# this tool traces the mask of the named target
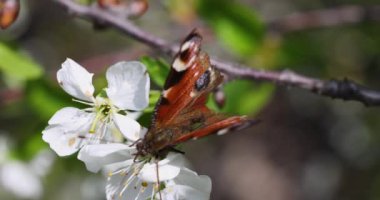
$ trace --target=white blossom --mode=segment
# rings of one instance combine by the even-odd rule
[[[176,200],[205,200],[209,199],[211,188],[211,181],[209,177],[205,176],[200,176],[196,173],[188,168],[188,164],[185,158],[182,154],[172,152],[162,159],[157,159],[153,157],[146,157],[142,160],[135,158],[136,150],[133,141],[129,141],[129,144],[100,144],[88,145],[79,151],[78,158],[85,162],[86,166],[89,171],[96,172],[103,170],[108,178],[106,188],[107,200],[142,200],[151,199]],[[143,133],[141,133],[139,138],[143,138]]]
[[[11,146],[9,145],[12,141],[8,138],[1,136],[0,139],[0,145],[1,153],[2,157],[0,161],[0,188],[2,192],[4,191],[11,194],[16,197],[22,199],[41,199],[43,192],[43,178],[49,173],[55,159],[55,155],[49,150],[41,150],[28,162],[10,158],[11,150]]]
[[[53,117],[49,120],[48,125],[43,132],[43,140],[49,143],[50,147],[60,156],[71,155],[87,144],[93,144],[111,142],[120,142],[124,140],[121,134],[128,136],[138,135],[140,131],[141,127],[135,120],[136,112],[130,111],[140,111],[148,105],[150,79],[143,64],[139,62],[120,62],[113,65],[107,70],[106,75],[108,86],[105,90],[105,94],[98,95],[94,98],[94,87],[92,83],[93,74],[89,72],[73,60],[68,59],[62,64],[62,68],[57,73],[57,79],[60,85],[66,92],[74,97],[77,102],[83,103],[89,107],[85,109],[80,109],[72,107],[65,107],[55,113]]]

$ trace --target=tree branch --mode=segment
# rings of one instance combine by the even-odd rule
[[[301,75],[288,70],[282,71],[268,71],[255,69],[250,67],[233,64],[223,61],[211,59],[211,63],[217,68],[228,75],[234,78],[241,78],[259,81],[267,81],[282,85],[300,88],[313,92],[317,94],[339,99],[359,101],[368,106],[380,106],[380,91],[371,90],[352,81],[345,79],[341,81],[334,80],[330,81],[325,81]],[[101,22],[110,25],[134,39],[149,46],[157,49],[171,56],[172,56],[177,52],[178,46],[170,45],[164,40],[142,30],[129,21],[105,10],[100,9],[96,6],[83,6],[76,3],[71,0],[57,0],[55,1],[70,11],[73,14],[79,17],[95,22]]]
[[[351,24],[354,24],[365,21],[375,21],[380,22],[380,5],[368,6],[367,7],[358,5],[352,5],[348,6],[342,6],[334,8],[325,9],[313,11],[297,13],[292,14],[267,22],[269,30],[281,33],[285,33],[294,31],[298,31],[307,29],[328,27]]]

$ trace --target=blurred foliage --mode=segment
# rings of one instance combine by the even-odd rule
[[[208,105],[215,110],[226,113],[242,115],[253,115],[260,111],[264,105],[268,103],[272,95],[274,90],[274,86],[269,84],[255,84],[250,81],[246,80],[236,80],[231,82],[230,82],[224,86],[225,104],[221,109],[217,107],[214,101],[209,101]]]
[[[198,10],[200,14],[214,30],[219,39],[223,42],[229,50],[241,56],[248,56],[253,54],[260,46],[264,33],[264,27],[262,22],[254,11],[235,1],[227,0],[210,0],[206,1],[198,0]]]
[[[38,79],[40,80],[30,81],[27,85],[26,90],[26,97],[31,108],[35,111],[38,116],[38,119],[42,121],[46,121],[50,119],[50,118],[55,112],[64,107],[71,105],[78,108],[78,103],[74,103],[71,99],[72,97],[66,93],[60,88],[57,87],[57,84],[52,85],[49,81],[42,79]]]
[[[5,75],[6,79],[12,83],[16,82],[16,84],[24,81],[37,78],[42,75],[42,70],[40,66],[34,61],[30,58],[22,53],[19,48],[16,47],[16,45],[12,45],[0,42],[0,68],[1,72]]]

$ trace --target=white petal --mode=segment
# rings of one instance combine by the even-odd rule
[[[182,168],[180,174],[174,179],[168,182],[167,183],[165,188],[162,192],[163,199],[170,200],[190,200],[194,199],[201,200],[207,200],[210,198],[211,188],[211,181],[209,177],[205,176],[199,176],[194,172],[186,168]]]
[[[141,180],[140,180],[136,177],[132,177],[132,181],[129,184],[127,188],[123,191],[126,181],[133,176],[133,173],[126,173],[120,172],[122,173],[114,174],[109,177],[107,183],[106,188],[106,192],[107,200],[114,200],[118,199],[127,200],[143,200],[150,199],[153,189],[153,184],[149,182],[147,187],[142,187]]]
[[[52,125],[55,124],[59,124],[64,123],[72,120],[71,119],[71,118],[76,115],[76,114],[79,109],[72,107],[64,107],[56,112],[51,118],[48,122],[48,124]]]
[[[43,132],[43,140],[47,142],[54,151],[60,156],[65,156],[70,155],[74,153],[80,148],[87,143],[89,138],[94,136],[94,134],[90,135],[88,133],[92,122],[95,116],[95,113],[88,113],[78,109],[74,108],[63,108],[56,113],[49,121],[49,125]]]
[[[212,185],[211,183],[211,179],[207,176],[203,175],[199,175],[193,171],[189,169],[185,168],[182,168],[180,174],[172,181],[177,185],[184,185],[189,186],[201,192],[202,193],[210,195]]]
[[[124,136],[128,141],[133,141],[131,142],[137,141],[140,137],[140,135],[141,127],[139,123],[132,119],[127,116],[125,116],[117,113],[113,115],[113,119],[116,125],[119,130]]]
[[[163,166],[159,166],[159,170],[158,168],[159,174],[159,181],[164,181],[169,180],[174,178],[179,174],[180,170],[180,168],[175,166],[169,165],[165,165]],[[149,166],[145,165],[139,174],[139,178],[147,182],[151,182],[152,183],[157,182],[156,167],[155,163],[154,165]]]
[[[78,155],[78,159],[83,161],[86,165],[87,169],[92,172],[97,172],[106,165],[117,162],[132,158],[132,155],[134,148],[128,146],[123,144],[113,143],[115,144],[105,144],[91,145],[87,145],[81,149]]]
[[[84,140],[78,137],[78,134],[74,133],[66,132],[62,126],[54,125],[50,125],[41,133],[43,133],[43,137],[42,137],[45,142],[49,143],[51,149],[52,149],[60,156],[65,156],[70,155],[74,153],[86,143],[83,143]]]
[[[79,109],[71,107],[66,107],[56,112],[53,116],[49,121],[48,123],[51,125],[59,125],[61,126],[67,131],[84,132],[88,132],[93,121],[95,117],[95,113],[89,113]]]
[[[145,66],[139,62],[134,61],[132,62],[120,62],[113,65],[107,70],[106,76],[108,83],[108,87],[106,90],[107,96],[111,99],[112,103],[121,109],[134,110],[138,111],[143,109],[148,106],[149,98],[150,79]]]
[[[158,166],[159,176],[160,181],[164,181],[172,179],[176,177],[180,172],[185,163],[184,157],[180,154],[176,153],[170,153],[166,158],[158,162]],[[139,178],[145,181],[150,182],[157,182],[157,167],[156,163],[152,162],[154,163],[149,163],[145,164],[139,174]]]
[[[38,199],[41,197],[43,188],[42,189],[42,184],[38,176],[33,173],[26,164],[19,162],[10,162],[12,163],[7,163],[2,166],[0,176],[0,182],[2,187],[15,195],[20,198],[25,199]]]
[[[132,119],[136,120],[144,113],[142,112],[127,112],[127,116]]]
[[[143,126],[140,132],[140,136],[139,136],[141,139],[144,138],[144,137],[148,131],[148,129],[144,127]]]
[[[170,186],[166,187],[162,192],[161,191],[163,199],[168,200],[195,200],[193,199],[200,200],[209,200],[210,198],[210,193],[204,193],[191,187],[184,185],[173,185],[175,186]]]
[[[134,162],[133,159],[128,159],[121,162],[111,163],[113,164],[105,165],[102,169],[103,173],[107,176],[109,176],[113,174],[118,172],[120,170],[124,170],[131,165],[135,163]]]
[[[92,101],[94,90],[92,83],[92,78],[93,74],[88,72],[87,70],[71,59],[67,58],[63,64],[62,62],[62,67],[57,73],[57,78],[58,82],[63,89],[69,94],[76,98],[88,101]]]
[[[75,119],[72,119],[80,115],[80,113],[81,113],[85,112],[77,108],[71,107],[64,107],[56,112],[51,118],[48,122],[48,124],[52,125],[55,124],[60,124],[68,122],[75,121]]]
[[[106,123],[106,132],[103,137],[102,140],[103,143],[123,143],[125,139],[121,132],[120,131],[118,127],[115,126],[117,125],[113,122],[114,123]]]

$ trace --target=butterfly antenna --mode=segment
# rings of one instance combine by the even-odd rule
[[[160,181],[159,176],[159,169],[158,160],[155,161],[156,167],[156,173],[157,183],[159,196],[160,200],[162,200],[161,189]]]

